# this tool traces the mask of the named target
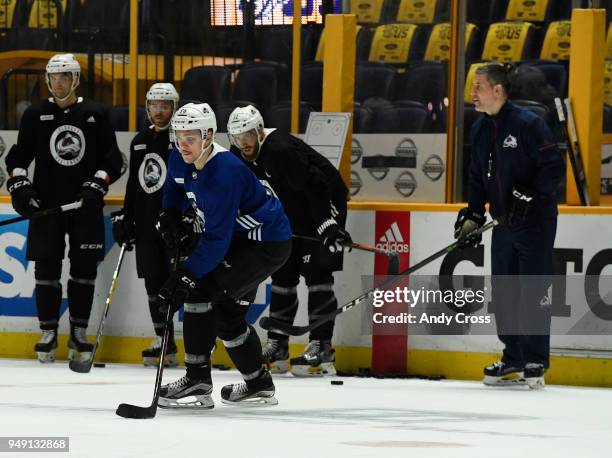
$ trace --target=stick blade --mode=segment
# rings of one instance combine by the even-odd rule
[[[73,372],[82,373],[89,373],[91,370],[93,364],[93,360],[83,361],[79,361],[75,359],[74,359],[69,362],[69,367]]]
[[[155,417],[156,413],[156,404],[148,407],[141,407],[133,405],[122,403],[117,407],[116,414],[124,418],[137,419],[146,419]]]

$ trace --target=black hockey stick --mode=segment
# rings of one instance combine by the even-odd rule
[[[95,342],[91,356],[88,361],[81,361],[74,359],[69,362],[69,367],[72,371],[80,373],[89,373],[92,367],[99,344],[109,310],[110,304],[114,296],[114,295],[118,281],[119,274],[127,245],[123,243],[121,249],[116,267],[112,279],[108,295],[106,299],[104,311],[97,330]]]
[[[555,103],[559,120],[562,126],[562,131],[564,138],[568,145],[567,149],[581,204],[584,206],[589,206],[589,198],[587,182],[579,143],[577,135],[571,102],[569,98],[564,100],[565,106],[567,110],[567,124],[563,107],[559,98],[555,98]]]
[[[169,337],[171,328],[170,324],[173,317],[172,308],[169,303],[165,324],[159,364],[158,365],[152,403],[147,407],[143,407],[122,403],[117,407],[116,414],[124,418],[143,419],[154,418],[156,414],[162,381],[162,377],[164,368],[164,362],[167,354]],[[176,273],[180,256],[179,248],[173,258],[172,267],[172,271]],[[173,290],[172,295],[175,294]]]
[[[0,221],[0,226],[8,225],[26,220],[33,219],[41,217],[60,213],[80,208],[83,204],[82,200],[60,206],[38,211],[29,216],[21,216]]]
[[[262,317],[259,322],[262,329],[292,336],[297,336],[305,334],[325,323],[340,314],[349,310],[372,297],[375,291],[379,291],[392,284],[396,278],[389,278],[379,285],[367,291],[358,297],[332,312],[322,317],[313,323],[305,326],[296,326],[268,317]],[[409,275],[435,260],[453,251],[459,247],[468,239],[477,235],[481,234],[499,224],[499,220],[495,219],[473,231],[465,237],[458,240],[402,272],[398,275]]]
[[[399,257],[398,253],[385,250],[374,247],[369,245],[358,243],[352,242],[344,245],[345,246],[351,249],[370,252],[381,255],[389,257],[388,275],[397,275],[399,272]],[[319,238],[311,236],[301,235],[297,234],[293,234],[293,238],[318,242],[322,242]]]

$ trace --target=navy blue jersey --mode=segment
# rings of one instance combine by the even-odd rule
[[[564,158],[559,150],[551,132],[542,118],[507,101],[496,116],[490,116],[485,114],[478,118],[471,129],[471,143],[472,147],[469,174],[468,197],[468,206],[478,214],[484,214],[484,207],[487,201],[490,205],[490,213],[495,218],[506,214],[509,199],[513,186],[529,190],[534,194],[535,200],[528,217],[541,216],[553,216],[557,214],[556,193],[565,172]]]
[[[203,233],[198,246],[182,266],[200,278],[214,269],[224,259],[233,236],[259,241],[285,241],[291,239],[291,231],[288,219],[279,200],[265,189],[256,177],[243,162],[214,142],[212,152],[203,169],[198,171],[194,165],[185,163],[177,149],[173,149],[170,154],[168,174],[164,188],[163,208],[178,208],[181,212],[187,199],[196,212]]]

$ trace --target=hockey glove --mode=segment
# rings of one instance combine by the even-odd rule
[[[7,183],[7,189],[11,195],[13,208],[22,216],[28,217],[40,209],[41,204],[38,194],[29,179],[23,175],[10,177]]]
[[[526,220],[529,210],[531,207],[534,200],[534,196],[532,192],[524,188],[513,186],[508,205],[509,210],[506,216],[506,224],[510,226],[522,223]]]
[[[190,272],[180,269],[175,272],[172,272],[162,287],[158,295],[159,303],[159,311],[162,316],[166,317],[168,312],[168,307],[173,315],[196,289],[197,285],[197,281]]]
[[[158,220],[156,227],[168,249],[175,251],[177,248],[182,253],[186,252],[191,242],[191,233],[183,223],[182,216],[178,209],[174,208],[163,209],[159,214]]]
[[[133,220],[126,215],[123,209],[111,213],[112,231],[115,242],[120,246],[125,244],[128,251],[132,251],[135,241],[135,224]]]
[[[185,258],[191,255],[195,250],[199,242],[202,233],[202,229],[193,209],[190,206],[182,216],[181,221],[182,228],[187,237],[183,239],[180,249],[181,259]]]
[[[88,179],[82,184],[80,193],[77,196],[77,200],[83,200],[83,205],[82,209],[99,210],[104,206],[104,197],[108,191],[108,184],[105,179],[95,176]]]
[[[324,246],[332,253],[337,253],[343,251],[344,249],[351,250],[349,246],[352,242],[352,238],[348,232],[338,224],[333,224],[324,230],[321,236],[322,236]]]
[[[482,239],[482,234],[469,235],[474,231],[484,225],[486,221],[486,217],[476,213],[467,207],[460,210],[454,226],[454,238],[459,240],[460,244],[459,245],[460,248],[475,247],[481,243]]]

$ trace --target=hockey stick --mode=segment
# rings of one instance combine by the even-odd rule
[[[127,245],[123,243],[121,249],[116,267],[113,274],[109,292],[106,299],[104,311],[97,330],[95,342],[91,356],[88,361],[81,361],[74,359],[69,362],[69,367],[72,371],[80,373],[89,373],[92,367],[99,344],[105,323],[109,310],[110,304],[114,296],[118,280],[120,270],[126,249]]]
[[[171,328],[170,324],[173,317],[172,308],[169,304],[165,324],[159,363],[158,365],[152,403],[147,407],[143,407],[122,403],[117,407],[116,414],[124,418],[143,419],[154,418],[158,407],[158,401],[160,396],[160,392],[164,367],[164,362],[167,354],[169,337]],[[177,247],[177,251],[173,259],[172,270],[174,273],[178,268],[178,264],[181,250]]]
[[[292,336],[297,336],[305,334],[332,319],[338,315],[349,310],[373,296],[374,292],[381,290],[395,282],[395,278],[390,278],[374,288],[367,291],[358,297],[332,312],[322,317],[313,323],[305,326],[296,326],[268,317],[262,317],[258,323],[262,329]],[[409,275],[435,260],[453,251],[462,245],[464,241],[477,235],[481,234],[499,224],[499,220],[495,219],[473,231],[465,237],[458,240],[402,272],[398,275]]]
[[[29,216],[21,216],[1,221],[0,222],[0,226],[8,225],[26,220],[33,219],[41,217],[60,213],[80,208],[83,204],[82,199],[71,203],[60,206],[38,211]]]
[[[369,245],[352,242],[344,245],[349,248],[364,251],[370,252],[381,255],[389,257],[388,275],[397,275],[399,272],[399,257],[398,253],[385,250],[374,247]],[[297,234],[293,234],[293,238],[312,241],[317,242],[321,242],[321,239],[311,236],[301,235]]]
[[[568,145],[567,149],[581,204],[584,206],[589,206],[589,198],[588,189],[580,147],[578,140],[570,98],[566,98],[564,101],[567,112],[567,124],[563,107],[559,98],[555,98],[555,103],[559,120],[562,125],[562,130],[564,138]]]

